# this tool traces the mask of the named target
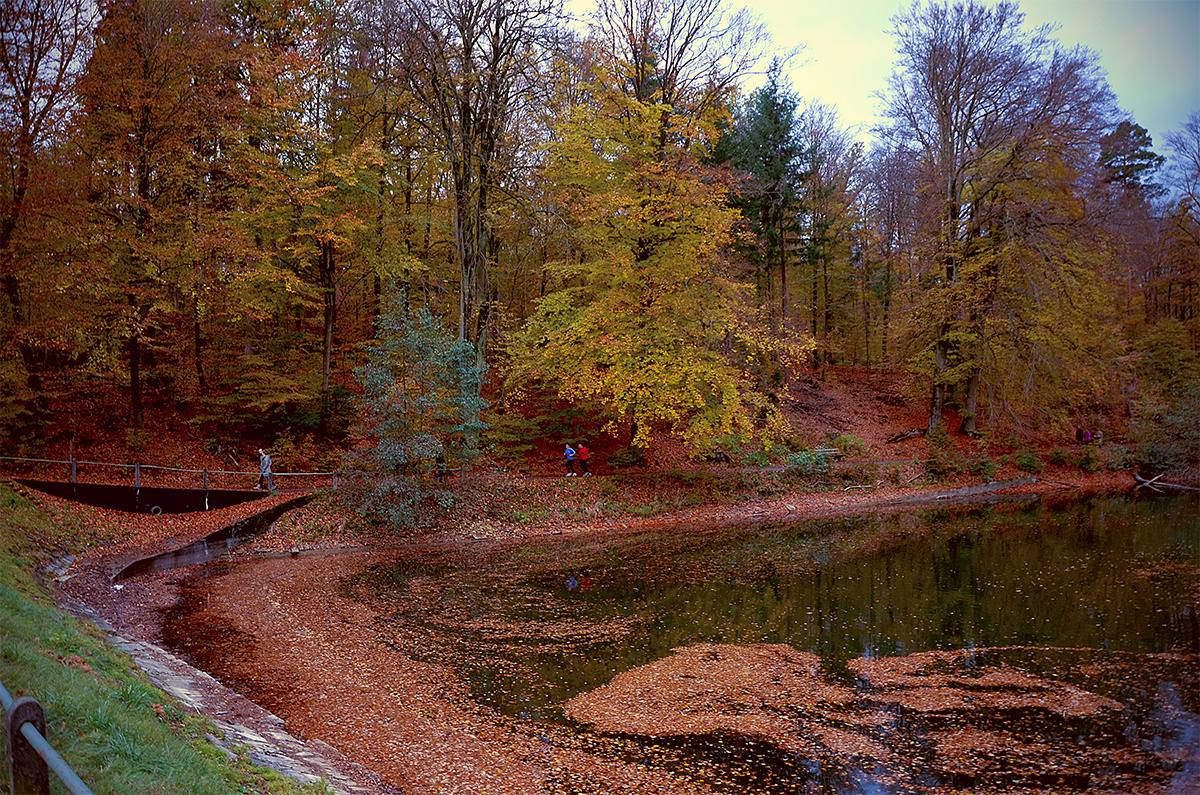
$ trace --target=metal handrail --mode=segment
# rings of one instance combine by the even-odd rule
[[[49,791],[47,768],[55,773],[72,795],[93,795],[93,793],[43,735],[37,724],[45,725],[43,708],[36,700],[29,698],[14,699],[0,682],[0,702],[7,716],[9,779],[13,786],[18,782],[40,782],[34,785],[48,795]],[[36,754],[22,754],[13,752],[18,741],[14,735],[17,731]]]
[[[108,467],[126,469],[137,467],[145,471],[149,469],[196,474],[208,473],[213,474],[245,475],[249,474],[258,475],[257,469],[245,470],[190,469],[147,464],[143,464],[139,462],[121,463],[85,461],[76,459],[59,460],[0,456],[0,461],[14,461],[18,462]],[[274,472],[274,476],[328,476],[344,474],[343,469],[325,472]]]
[[[202,488],[208,490],[208,475],[251,476],[257,478],[259,474],[258,469],[242,470],[228,470],[190,469],[138,463],[120,463],[83,461],[75,459],[61,460],[0,456],[0,461],[67,465],[70,469],[70,483],[76,483],[77,470],[79,466],[92,466],[133,469],[134,487],[141,487],[140,477],[141,471],[150,469],[201,475],[203,482]],[[333,490],[338,490],[342,481],[350,481],[357,477],[377,475],[379,474],[352,469],[309,472],[272,472],[272,477],[333,477]],[[465,483],[468,471],[466,464],[447,469],[450,473],[457,470]]]
[[[133,471],[134,487],[141,487],[141,473],[145,470],[154,470],[193,474],[201,476],[203,490],[209,490],[209,475],[242,476],[258,477],[258,469],[246,470],[227,470],[191,469],[148,464],[143,464],[139,462],[125,463],[82,461],[75,459],[62,460],[0,456],[0,461],[46,464],[61,464],[69,467],[69,479],[72,484],[78,483],[77,474],[79,466],[92,467],[107,467]],[[339,488],[339,478],[348,474],[341,470],[325,472],[272,472],[273,477],[332,477],[335,491]]]

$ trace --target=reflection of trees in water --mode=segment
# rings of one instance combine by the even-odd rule
[[[990,707],[983,717],[977,695],[961,682],[938,690],[926,682],[888,703],[881,698],[808,728],[828,736],[820,753],[726,724],[670,735],[672,764],[715,767],[739,780],[781,767],[779,753],[797,757],[788,775],[837,788],[838,777],[855,775],[842,750],[862,742],[907,755],[948,783],[966,786],[987,772],[1016,786],[1076,789],[1090,764],[1131,776],[1120,764],[1100,765],[1099,754],[1119,751],[1147,770],[1145,782],[1159,781],[1181,763],[1167,750],[1179,735],[1196,729],[1196,653],[1169,654],[1195,648],[1196,550],[1193,503],[1086,502],[1031,509],[981,507],[807,523],[802,526],[763,525],[619,536],[568,538],[518,547],[494,545],[412,552],[361,584],[380,607],[386,641],[410,655],[455,666],[471,684],[475,697],[509,715],[563,721],[563,705],[584,693],[603,692],[619,673],[647,670],[699,643],[744,650],[768,643],[815,654],[820,682],[851,689],[865,679],[857,669],[864,658],[933,659],[940,650],[978,649],[963,659],[994,670],[1011,669],[1041,683],[1020,697],[1111,699],[1124,707],[1086,718],[1100,726],[1080,733],[1079,720],[1038,705]],[[575,736],[570,742],[599,742],[630,761],[667,751],[634,726]],[[1040,754],[1053,763],[1041,773],[998,774],[996,766],[1031,765]],[[919,710],[915,704],[952,696],[961,702],[943,712]],[[738,745],[739,763],[714,761],[731,742]],[[790,791],[781,772],[765,791]],[[1081,735],[1095,752],[1074,749]],[[794,705],[776,711],[795,717]]]

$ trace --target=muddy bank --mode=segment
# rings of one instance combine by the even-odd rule
[[[341,585],[363,567],[382,562],[386,553],[351,553],[241,562],[234,577],[217,565],[181,581],[182,599],[175,612],[187,611],[188,637],[174,636],[169,625],[162,639],[169,646],[212,650],[202,662],[215,676],[287,720],[290,730],[344,750],[401,792],[541,792],[545,772],[532,764],[543,744],[522,735],[474,706],[452,669],[418,660],[392,648],[380,637],[376,614],[360,596],[346,592]]]

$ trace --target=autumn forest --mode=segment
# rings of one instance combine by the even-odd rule
[[[583,407],[634,450],[673,432],[700,455],[719,443],[786,444],[793,432],[775,408],[789,381],[849,365],[902,372],[932,431],[1023,439],[1089,424],[1128,434],[1142,463],[1177,465],[1200,459],[1200,113],[1161,143],[1119,108],[1094,55],[1027,24],[1016,3],[919,3],[893,19],[894,73],[878,93],[888,121],[865,142],[783,77],[788,59],[753,15],[721,0],[602,0],[584,23],[567,20],[556,0],[8,0],[0,5],[0,121],[5,149],[0,196],[0,441],[5,455],[33,454],[53,436],[53,395],[103,389],[119,396],[110,418],[132,442],[145,432],[148,406],[171,405],[209,436],[342,438],[364,422],[377,433],[401,410],[403,431],[470,447],[479,430],[535,436],[556,405]]]

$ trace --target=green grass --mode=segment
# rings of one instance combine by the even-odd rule
[[[285,795],[326,792],[323,787],[302,785],[273,771],[250,764],[244,757],[233,761],[203,738],[216,730],[207,720],[183,712],[171,698],[154,687],[128,657],[109,646],[95,627],[60,611],[35,579],[36,562],[45,547],[66,548],[78,534],[67,517],[47,513],[34,503],[0,483],[0,680],[14,697],[31,696],[44,707],[50,742],[96,795],[148,795],[254,793]],[[66,790],[52,773],[52,794]],[[0,740],[7,742],[0,725]]]

